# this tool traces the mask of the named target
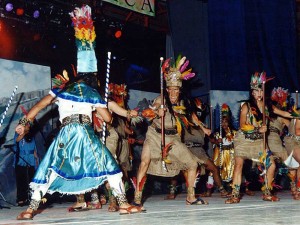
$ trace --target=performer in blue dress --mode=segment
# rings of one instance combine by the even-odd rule
[[[93,127],[91,125],[92,111],[97,110],[107,124],[111,122],[111,116],[106,107],[105,103],[96,90],[92,88],[86,83],[97,84],[96,76],[92,73],[84,76],[80,80],[69,85],[63,89],[54,89],[31,109],[26,116],[20,120],[19,124],[16,128],[16,132],[20,135],[24,134],[25,126],[29,125],[40,111],[49,105],[54,102],[58,105],[59,117],[62,126],[57,136],[53,141],[42,161],[30,185],[33,191],[32,197],[28,209],[20,214],[17,218],[19,220],[32,219],[43,197],[47,193],[59,192],[65,194],[83,194],[96,188],[107,180],[109,183],[120,206],[120,214],[125,214],[139,212],[140,208],[129,205],[126,198],[124,188],[122,181],[122,173],[116,161],[107,148],[100,142],[98,137],[94,133]]]

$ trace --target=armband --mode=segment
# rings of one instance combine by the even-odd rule
[[[19,124],[25,127],[25,126],[30,125],[31,127],[32,123],[32,122],[28,119],[25,117],[24,117],[19,120]]]
[[[131,119],[132,117],[130,108],[128,111],[127,109],[127,119]]]

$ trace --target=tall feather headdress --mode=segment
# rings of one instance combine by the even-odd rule
[[[83,5],[81,8],[77,7],[69,14],[71,17],[75,32],[76,43],[77,49],[77,73],[88,73],[97,72],[97,61],[95,53],[95,42],[96,36],[95,29],[91,15],[91,8],[87,5]]]
[[[192,68],[188,69],[189,61],[189,59],[188,61],[184,55],[183,57],[179,55],[174,64],[171,58],[165,60],[162,66],[162,70],[165,78],[167,87],[174,86],[182,87],[182,80],[188,80],[195,76],[195,73],[192,73]]]

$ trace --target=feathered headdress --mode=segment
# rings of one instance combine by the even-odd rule
[[[183,58],[180,54],[175,62],[176,63],[173,63],[171,58],[165,60],[162,66],[162,72],[163,72],[167,87],[172,86],[176,86],[181,87],[182,85],[182,80],[186,80],[190,79],[195,76],[195,73],[192,73],[192,69],[187,69],[189,64],[189,60],[187,60],[185,56]]]
[[[288,89],[284,89],[281,87],[277,87],[279,88],[274,88],[272,91],[271,95],[271,99],[277,103],[281,109],[285,109],[287,107],[288,99],[289,94]]]
[[[124,84],[119,84],[109,83],[108,87],[110,96],[119,106],[124,107],[125,107],[125,100],[127,96],[127,86]]]
[[[61,76],[61,74],[55,74],[57,75],[53,78],[52,79],[52,87],[55,88],[63,89],[65,86],[69,81],[70,80],[69,75],[67,69],[64,69]],[[76,72],[73,64],[71,64],[73,72],[73,76],[76,77]]]
[[[95,47],[95,43],[96,35],[95,30],[91,16],[91,9],[88,5],[84,5],[80,8],[77,7],[69,14],[71,17],[75,32],[76,43],[77,49],[77,73],[86,73],[97,72],[97,61],[94,49]]]
[[[251,81],[250,83],[251,89],[262,89],[262,85],[264,81],[266,83],[268,81],[273,79],[275,77],[268,78],[266,77],[266,73],[264,72],[258,73],[260,72],[255,72],[251,77]]]
[[[221,111],[222,117],[230,117],[230,110],[229,106],[225,103],[223,103],[221,107]]]

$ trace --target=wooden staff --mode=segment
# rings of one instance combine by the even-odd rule
[[[265,82],[264,80],[262,84],[263,98],[262,112],[263,114],[263,125],[266,125],[265,112]],[[263,137],[263,146],[265,152],[266,149],[266,136],[264,132]]]
[[[162,166],[165,171],[167,171],[166,163],[165,162],[163,156],[164,155],[163,152],[165,147],[165,143],[164,120],[164,116],[165,115],[161,116],[161,146],[162,162]],[[164,89],[163,80],[164,82],[162,67],[163,61],[163,57],[160,57],[160,88],[161,92],[160,94],[161,100],[161,104],[160,108],[163,109],[164,107]]]
[[[298,90],[296,90],[296,100],[295,105],[296,103],[296,110],[298,107],[298,102],[299,104],[298,99]]]
[[[213,108],[211,104],[210,106],[210,128],[212,131],[213,127]]]
[[[267,190],[269,188],[268,186],[267,169],[266,160],[267,156],[268,152],[267,154],[266,143],[266,132],[264,132],[263,135],[263,150],[266,156],[266,157],[264,161],[265,173],[265,182]],[[263,114],[263,125],[266,125],[266,121],[265,108],[265,82],[264,80],[262,84],[263,98],[262,112]]]

